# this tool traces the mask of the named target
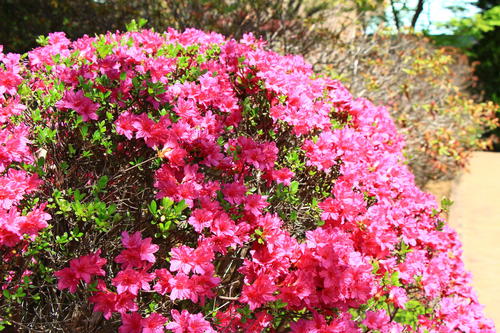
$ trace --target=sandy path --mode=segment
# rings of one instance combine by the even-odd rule
[[[488,317],[493,319],[497,327],[500,328],[500,153],[484,152],[477,152],[472,155],[469,171],[462,174],[452,191],[451,197],[454,203],[451,209],[449,219],[451,226],[457,230],[463,243],[465,267],[473,273],[473,285],[478,293],[479,301],[485,305],[485,311]]]

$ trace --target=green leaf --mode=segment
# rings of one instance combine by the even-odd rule
[[[448,211],[451,206],[452,206],[454,202],[448,198],[444,197],[441,201],[441,208],[446,211]]]
[[[165,222],[164,225],[165,231],[171,230],[170,229],[170,228],[172,225],[172,220],[169,220]]]
[[[176,215],[181,215],[182,211],[187,208],[187,205],[184,200],[182,200],[175,206],[174,211]]]
[[[314,208],[318,208],[318,199],[314,197],[312,198],[311,207]]]
[[[156,215],[157,211],[157,205],[156,201],[152,200],[149,206],[149,208],[150,212],[154,215]]]
[[[163,200],[162,201],[161,206],[165,209],[171,207],[173,205],[174,201],[169,198],[165,197],[161,199]]]
[[[97,189],[100,191],[104,189],[107,185],[109,179],[108,176],[104,175],[105,176],[100,177],[97,182]]]
[[[77,201],[81,201],[85,196],[85,194],[79,193],[81,192],[77,189],[76,189],[73,194],[74,200]]]
[[[39,35],[36,40],[36,41],[39,45],[44,46],[48,45],[49,41],[49,40],[48,36],[40,35]]]
[[[399,271],[398,273],[397,271],[393,273],[391,277],[391,285],[396,286],[401,286],[401,284],[399,280]]]
[[[88,124],[83,124],[81,128],[80,126],[80,132],[83,138],[86,138],[88,136],[88,132],[89,128]]]

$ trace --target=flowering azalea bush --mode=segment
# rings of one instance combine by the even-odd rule
[[[16,286],[15,291],[11,294],[6,287],[10,282],[27,276],[31,272],[16,269],[19,257],[19,250],[24,250],[30,241],[34,240],[41,229],[45,228],[50,217],[45,211],[45,204],[41,204],[34,194],[43,183],[36,173],[30,172],[26,167],[35,161],[29,147],[30,141],[30,129],[28,125],[14,119],[21,115],[26,108],[20,101],[17,89],[23,80],[21,73],[20,56],[16,54],[3,54],[3,49],[0,45],[0,252],[2,259],[0,266],[0,271],[3,287],[3,298],[17,299],[25,295],[21,286]]]
[[[386,109],[352,97],[339,81],[316,75],[300,56],[281,56],[264,48],[265,43],[247,34],[239,41],[192,29],[162,33],[133,31],[81,38],[72,42],[61,33],[50,34],[39,47],[22,56],[2,54],[2,163],[1,236],[3,293],[0,308],[3,324],[29,330],[55,331],[182,332],[457,332],[494,332],[493,323],[484,317],[461,259],[461,249],[456,233],[446,225],[432,196],[418,190],[401,154],[404,143]]]

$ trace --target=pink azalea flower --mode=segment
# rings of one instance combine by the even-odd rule
[[[167,324],[166,328],[170,330],[174,333],[182,333],[186,332],[195,333],[215,333],[209,322],[204,319],[201,313],[194,314],[190,314],[187,310],[182,310],[181,314],[176,310],[172,310],[171,313],[173,321]]]
[[[128,232],[122,232],[122,235],[121,233],[123,247],[127,249],[135,249],[141,246],[142,236],[141,232],[138,231],[130,235]]]
[[[166,318],[161,315],[157,313],[152,313],[146,318],[142,319],[141,324],[143,328],[142,333],[163,333],[164,331],[164,326],[167,321],[167,318]]]
[[[214,259],[214,252],[212,248],[208,244],[204,244],[199,246],[194,250],[192,258],[192,263],[193,271],[198,274],[204,274],[207,272],[212,270],[213,268],[212,260]]]
[[[238,183],[234,182],[236,183],[225,184],[223,187],[222,192],[224,195],[225,200],[232,204],[238,205],[242,203],[243,203],[245,194],[247,190],[245,186],[241,183]]]
[[[139,251],[140,259],[147,262],[151,263],[155,263],[156,259],[154,255],[159,249],[159,246],[151,243],[152,239],[149,237],[147,238],[142,240]]]
[[[246,196],[246,198],[245,209],[250,213],[255,216],[259,216],[261,213],[262,209],[268,206],[270,204],[266,201],[267,197],[266,196],[262,196],[258,194],[253,194]]]
[[[51,215],[44,211],[46,204],[42,204],[41,206],[35,208],[25,216],[27,218],[20,222],[19,225],[20,233],[29,235],[33,237],[38,234],[40,230],[45,228],[49,225],[47,221],[51,219]]]
[[[63,289],[68,288],[73,294],[80,280],[90,283],[92,277],[96,275],[99,276],[104,276],[105,272],[101,267],[106,264],[107,260],[100,257],[101,250],[97,250],[94,254],[88,255],[73,259],[69,262],[71,266],[55,272],[55,276],[59,278],[58,284],[58,288],[62,290]]]
[[[188,274],[191,270],[193,266],[192,259],[193,261],[193,249],[186,246],[179,246],[181,247],[172,248],[171,253],[170,265],[170,269],[172,272],[179,271],[183,272],[184,274]]]
[[[188,220],[188,223],[192,225],[194,228],[196,232],[201,232],[204,228],[209,227],[210,227],[212,220],[213,222],[214,215],[211,210],[205,209],[196,209],[192,211],[191,215]]]
[[[144,271],[137,271],[128,267],[127,269],[120,271],[114,279],[113,277],[112,283],[117,289],[118,295],[127,291],[133,295],[137,295],[140,289],[144,290],[149,291],[150,287],[149,282],[153,280],[154,276],[151,274]]]
[[[177,275],[169,279],[169,283],[172,289],[170,295],[170,299],[173,301],[177,299],[190,299],[192,292],[192,285],[191,281],[188,276],[182,273],[178,273]]]
[[[88,121],[89,119],[96,120],[99,118],[96,112],[100,106],[98,103],[91,102],[93,101],[85,96],[82,90],[75,91],[71,91],[67,90],[64,95],[62,99],[56,103],[56,107],[63,110],[68,109],[73,109],[82,116],[83,121]]]
[[[0,95],[7,93],[11,95],[15,95],[17,91],[17,87],[21,84],[22,80],[20,76],[15,73],[10,71],[0,70]]]
[[[271,315],[264,311],[259,312],[255,314],[255,319],[248,320],[247,322],[242,325],[245,332],[254,333],[259,333],[264,331],[267,327],[271,326],[273,318]]]
[[[70,267],[75,273],[78,278],[83,279],[86,283],[90,283],[91,277],[95,275],[101,276],[105,276],[105,272],[101,267],[106,264],[107,260],[103,258],[99,257],[101,250],[97,250],[94,254],[83,256],[79,258],[73,259],[70,262]]]
[[[135,131],[136,131],[133,125],[133,123],[136,119],[135,115],[129,112],[130,111],[126,111],[122,113],[114,123],[116,130],[117,133],[123,135],[128,139],[131,140],[133,136]]]
[[[405,305],[408,301],[408,297],[406,292],[403,288],[399,287],[391,287],[389,294],[389,298],[396,306],[400,308],[405,309]]]
[[[134,249],[128,249],[122,250],[118,256],[116,256],[114,261],[121,264],[123,269],[132,268],[138,268],[142,267],[143,263],[142,259],[141,261],[140,253],[137,248],[132,248]]]
[[[135,120],[132,125],[134,128],[136,132],[136,138],[138,139],[143,138],[146,140],[152,137],[151,133],[155,124],[153,120],[151,120],[146,114],[142,114],[138,116],[137,115]]]
[[[122,324],[119,328],[118,331],[120,333],[142,333],[143,328],[142,323],[142,317],[139,313],[135,312],[131,312],[133,313],[123,313],[121,314]]]
[[[277,182],[275,183],[286,185],[284,186],[289,186],[294,175],[294,174],[290,169],[286,168],[282,168],[278,170],[272,170],[272,178]]]
[[[155,291],[161,295],[165,295],[166,293],[170,293],[172,289],[170,285],[169,280],[173,277],[171,273],[166,269],[159,269],[154,272],[157,279],[157,281],[153,288]]]
[[[254,310],[264,304],[271,301],[275,300],[275,296],[273,296],[274,291],[277,289],[270,277],[267,275],[260,275],[252,284],[243,286],[242,294],[240,298],[240,302],[249,304],[251,310]]]
[[[375,330],[379,330],[385,327],[389,324],[390,320],[390,319],[385,310],[379,310],[377,311],[367,311],[366,313],[366,317],[363,321],[362,323],[368,327],[370,329]]]
[[[338,205],[334,199],[330,197],[323,200],[325,201],[318,203],[318,207],[322,210],[321,219],[325,221],[332,220],[337,220],[339,216],[339,209]]]
[[[90,302],[94,303],[93,312],[101,312],[106,320],[109,320],[112,314],[112,313],[116,312],[116,306],[117,295],[109,291],[99,291],[92,296],[88,298]]]
[[[125,248],[115,259],[115,262],[121,263],[124,268],[139,268],[143,267],[148,263],[153,263],[157,260],[154,255],[159,249],[159,246],[151,243],[152,239],[150,238],[142,239],[142,236],[140,232],[136,232],[131,235],[126,232],[122,232],[122,243]]]
[[[120,313],[124,313],[128,311],[137,311],[138,307],[136,303],[135,304],[136,296],[131,293],[127,292],[123,292],[125,293],[118,294],[116,298],[115,307],[116,311]]]
[[[68,267],[67,267],[55,272],[54,274],[58,279],[58,289],[63,290],[67,288],[71,293],[75,293],[78,285],[80,281],[80,277],[78,276],[77,275],[75,271]]]

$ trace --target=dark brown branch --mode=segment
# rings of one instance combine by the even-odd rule
[[[391,3],[391,7],[394,18],[394,19],[396,26],[396,27],[399,32],[401,24],[400,23],[399,14],[395,7],[395,5],[394,0],[391,0],[390,3]]]
[[[412,18],[411,25],[412,28],[414,29],[416,25],[417,21],[421,14],[423,10],[423,5],[424,7],[425,0],[419,0],[414,14]]]

